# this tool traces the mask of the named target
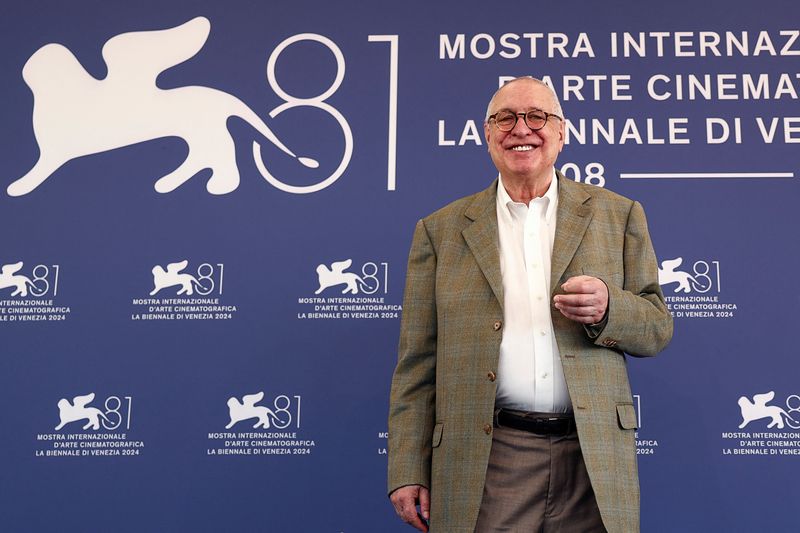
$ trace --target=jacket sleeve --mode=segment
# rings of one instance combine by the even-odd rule
[[[437,260],[435,250],[424,222],[420,220],[416,226],[408,262],[398,354],[398,361],[393,377],[390,397],[388,455],[388,493],[402,486],[416,484],[430,488],[432,441],[435,412],[435,391],[437,328],[437,315],[435,293],[435,281]]]
[[[667,308],[658,280],[658,272],[656,258],[648,231],[646,219],[642,206],[637,202],[633,202],[629,212],[625,231],[623,255],[624,285],[620,287],[604,279],[610,293],[605,327],[594,336],[589,332],[595,344],[618,349],[635,356],[651,356],[656,354],[668,345],[673,333],[673,322],[671,314]]]

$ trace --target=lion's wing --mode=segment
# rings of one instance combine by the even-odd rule
[[[682,264],[682,257],[678,257],[678,258],[670,260],[666,260],[662,261],[662,270],[674,270]]]
[[[205,43],[210,32],[210,21],[204,17],[197,17],[175,27],[161,30],[128,32],[113,37],[107,41],[102,50],[102,54],[108,69],[108,79],[123,79],[127,82],[142,82],[155,86],[156,77],[165,70],[183,62],[197,54]]]
[[[753,396],[754,403],[760,405],[764,405],[769,402],[773,399],[775,395],[774,391],[769,391],[771,392],[761,394],[757,394]]]
[[[262,400],[264,396],[264,391],[260,392],[243,396],[243,404],[246,405],[252,406]]]
[[[95,397],[95,393],[90,393],[86,395],[79,396],[73,397],[73,406],[77,408],[82,408],[93,401]]]
[[[352,259],[348,259],[343,261],[333,262],[331,265],[332,269],[331,270],[335,272],[342,272],[348,268],[352,265]]]
[[[184,260],[182,261],[168,264],[166,270],[167,274],[176,274],[188,266],[188,260]]]
[[[3,265],[2,269],[0,271],[3,276],[10,276],[14,274],[20,270],[23,266],[23,262],[21,261],[16,263]]]

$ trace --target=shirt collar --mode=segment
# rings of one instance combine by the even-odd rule
[[[542,197],[546,202],[545,220],[549,222],[557,207],[558,199],[558,180],[554,167],[553,169],[551,182],[548,189]],[[502,176],[498,174],[497,205],[499,211],[506,215],[511,216],[511,204],[517,203],[512,200],[508,194],[503,184]]]

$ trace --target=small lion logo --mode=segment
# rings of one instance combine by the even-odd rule
[[[800,422],[794,419],[784,410],[780,407],[767,405],[768,402],[772,401],[775,395],[774,390],[766,393],[754,395],[752,401],[748,398],[744,396],[740,397],[738,401],[741,410],[742,422],[738,427],[741,429],[748,425],[750,422],[764,418],[770,418],[771,421],[767,427],[770,429],[774,427],[780,429],[784,429],[784,418],[789,425],[793,427],[800,427],[793,424],[800,424]]]
[[[692,275],[684,271],[676,270],[682,263],[682,257],[678,257],[674,259],[662,261],[661,266],[658,270],[658,277],[659,285],[667,285],[673,283],[678,284],[673,292],[678,293],[680,292],[687,293],[691,292],[692,288],[691,282],[697,285],[701,285]],[[705,287],[701,287],[701,290],[705,290]]]
[[[319,287],[314,294],[319,294],[328,288],[343,284],[342,294],[358,294],[359,290],[359,285],[362,289],[367,288],[367,284],[356,273],[345,272],[352,264],[352,259],[348,259],[343,261],[333,262],[329,268],[326,264],[319,264],[316,269],[318,277]]]
[[[225,429],[231,429],[236,423],[253,418],[257,419],[253,428],[260,428],[269,429],[271,421],[273,422],[285,423],[274,412],[265,406],[254,405],[264,399],[264,391],[253,394],[244,395],[241,402],[235,397],[230,397],[227,403],[229,410],[230,422],[226,425]]]
[[[62,398],[58,403],[60,423],[55,428],[56,432],[60,430],[67,424],[85,419],[89,421],[83,427],[84,431],[90,428],[97,431],[100,427],[100,419],[110,422],[106,416],[98,409],[87,405],[95,399],[95,393],[90,393],[86,395],[74,397],[71,404],[69,400]]]
[[[149,294],[153,296],[163,289],[174,286],[181,286],[176,295],[181,295],[185,294],[189,296],[193,295],[195,288],[204,288],[200,282],[192,274],[180,272],[188,266],[188,259],[182,261],[168,264],[166,270],[159,265],[154,266],[152,270],[154,288]]]
[[[10,296],[18,296],[27,297],[29,288],[34,288],[35,286],[29,278],[23,275],[15,274],[23,267],[23,262],[21,261],[16,263],[3,265],[0,271],[0,289],[14,287],[15,289]]]

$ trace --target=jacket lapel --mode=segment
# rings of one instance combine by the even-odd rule
[[[565,178],[561,173],[557,171],[559,201],[557,215],[557,222],[551,261],[551,293],[555,294],[559,288],[557,284],[574,256],[579,245],[593,216],[593,209],[590,201],[592,197],[573,182]]]
[[[464,215],[473,222],[463,230],[462,234],[467,244],[502,308],[503,302],[503,291],[499,257],[499,242],[496,203],[497,180],[495,180],[490,187],[480,193],[469,207],[465,210]]]

